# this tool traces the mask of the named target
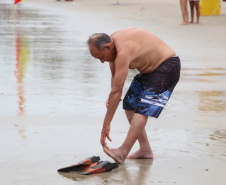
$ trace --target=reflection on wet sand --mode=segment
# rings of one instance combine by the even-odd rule
[[[219,130],[217,131],[216,131],[212,134],[210,135],[210,139],[213,140],[219,140],[224,142],[225,144],[226,142],[226,130]]]
[[[18,104],[19,108],[18,109],[17,115],[19,116],[23,116],[25,111],[25,101],[26,101],[24,96],[25,94],[24,79],[26,74],[26,70],[29,60],[29,45],[26,36],[24,36],[20,28],[20,21],[23,15],[22,14],[20,7],[16,5],[11,7],[11,19],[12,19],[16,20],[15,31],[15,37],[16,41],[15,45],[16,55],[16,63],[15,74],[17,81],[17,86]],[[14,126],[16,127],[20,134],[23,138],[26,138],[25,132],[26,128],[22,125],[15,124]]]
[[[24,82],[24,78],[26,71],[27,64],[29,61],[29,52],[28,43],[26,39],[26,37],[21,36],[18,31],[16,34],[16,65],[15,74],[17,81],[17,85],[18,103],[19,107],[18,112],[18,116],[22,116],[24,115],[25,107],[25,100],[26,102],[24,95],[25,91]],[[26,138],[25,133],[25,129],[23,125],[15,125],[23,138]]]
[[[148,173],[149,175],[151,174],[150,169],[152,165],[153,161],[153,159],[139,159],[135,160],[132,160],[130,161],[136,164],[128,164],[129,168],[128,169],[125,165],[124,168],[125,168],[123,172],[122,173],[123,179],[128,179],[128,182],[130,182],[130,184],[145,184],[146,181],[148,177],[147,178]]]
[[[29,61],[29,50],[28,43],[26,37],[20,35],[18,31],[17,30],[16,37],[16,64],[15,75],[17,79],[17,88],[19,100],[18,99],[19,106],[18,115],[22,116],[24,113],[25,102],[24,93],[25,90],[24,85],[24,79],[26,71],[26,68]]]
[[[181,78],[184,80],[188,81],[209,82],[213,82],[215,80],[214,77],[222,76],[226,76],[226,68],[183,68]],[[212,77],[214,78],[211,78]]]
[[[14,30],[15,39],[16,67],[14,72],[17,80],[17,91],[19,108],[18,113],[19,116],[23,116],[24,112],[25,102],[24,94],[25,90],[24,85],[24,80],[26,72],[26,70],[29,60],[29,45],[26,37],[23,32],[21,23],[21,19],[23,19],[23,16],[20,5],[11,5],[10,10],[10,19],[13,20],[14,24],[13,26]]]
[[[211,134],[210,133],[209,138],[214,145],[217,149],[215,149],[214,153],[213,151],[214,155],[213,156],[217,154],[222,157],[222,156],[225,157],[226,155],[226,130],[218,130],[220,129],[217,130]],[[222,150],[219,150],[219,148],[222,148]],[[224,157],[223,160],[225,159]]]
[[[204,111],[212,111],[221,112],[226,111],[226,101],[225,96],[226,98],[226,92],[224,91],[197,91],[199,98],[199,110]]]
[[[151,174],[150,169],[152,165],[153,161],[153,159],[139,159],[135,160],[128,160],[126,164],[123,164],[119,165],[119,168],[115,169],[111,172],[102,173],[98,174],[90,175],[79,175],[72,172],[68,173],[65,173],[59,172],[59,174],[74,181],[77,181],[82,183],[88,181],[90,185],[91,184],[119,184],[146,184],[147,180],[147,176]]]

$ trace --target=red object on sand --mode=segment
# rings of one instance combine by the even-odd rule
[[[23,0],[15,0],[14,4],[16,4],[22,1]]]

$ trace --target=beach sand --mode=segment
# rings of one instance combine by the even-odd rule
[[[100,156],[101,160],[114,161],[103,152],[99,142],[105,110],[105,100],[110,89],[110,71],[106,71],[105,76],[92,76],[88,79],[94,79],[95,84],[89,83],[83,84],[83,78],[89,77],[89,71],[98,69],[85,66],[83,70],[89,70],[83,74],[82,68],[72,71],[68,65],[63,74],[58,74],[56,80],[43,81],[39,80],[25,83],[27,92],[23,95],[26,100],[23,115],[16,114],[18,97],[20,90],[13,75],[14,69],[10,70],[13,77],[1,76],[1,84],[0,99],[1,103],[0,124],[0,162],[1,166],[0,173],[1,183],[5,185],[37,185],[46,184],[50,185],[91,184],[118,184],[139,185],[143,184],[212,185],[224,185],[226,181],[226,88],[225,84],[226,76],[226,38],[225,34],[226,26],[226,2],[221,5],[222,16],[200,16],[200,25],[192,24],[184,26],[178,25],[182,20],[179,1],[165,0],[121,0],[117,6],[115,0],[79,0],[71,2],[48,0],[28,0],[21,3],[21,8],[34,9],[40,10],[44,14],[55,15],[63,18],[57,27],[62,28],[60,33],[67,32],[77,41],[76,47],[80,47],[80,55],[72,48],[65,46],[65,52],[70,51],[71,58],[62,58],[74,61],[74,55],[83,62],[96,62],[88,53],[85,42],[92,33],[103,32],[110,34],[120,29],[131,27],[138,27],[143,28],[157,35],[173,48],[180,57],[182,62],[181,79],[161,116],[157,119],[149,118],[146,129],[154,154],[154,160],[127,160],[116,169],[111,172],[87,176],[77,175],[70,173],[57,173],[57,169],[71,165],[93,155]],[[111,137],[113,141],[108,145],[113,148],[119,147],[126,135],[129,128],[126,118],[120,105],[111,125]],[[72,86],[74,81],[61,81],[60,79],[75,72],[81,83],[76,82],[86,93]],[[129,76],[124,88],[125,93],[136,71],[132,71]],[[55,52],[55,45],[50,57],[56,57],[59,52]],[[36,78],[45,79],[40,71]],[[137,151],[138,147],[137,142],[131,152]],[[66,40],[73,46],[68,37],[63,37],[62,40]],[[30,53],[37,51],[30,46]],[[75,26],[78,32],[71,33]],[[47,31],[44,39],[48,39]],[[63,36],[56,33],[55,37]],[[53,26],[58,23],[53,20]],[[78,93],[74,96],[71,92]],[[35,61],[38,59],[30,57]],[[40,44],[40,48],[45,46]]]

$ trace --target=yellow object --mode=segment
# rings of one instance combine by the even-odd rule
[[[221,0],[200,0],[200,15],[220,15],[221,13]]]

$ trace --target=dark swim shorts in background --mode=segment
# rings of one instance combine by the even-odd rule
[[[168,101],[172,93],[174,88],[178,82],[180,77],[180,72],[181,66],[179,57],[175,56],[168,59],[161,64],[154,72],[147,74],[143,74],[139,73],[139,74],[135,76],[127,93],[123,101],[123,109],[128,110],[133,110],[137,113],[147,116],[149,116],[157,118],[160,114],[164,107]]]

